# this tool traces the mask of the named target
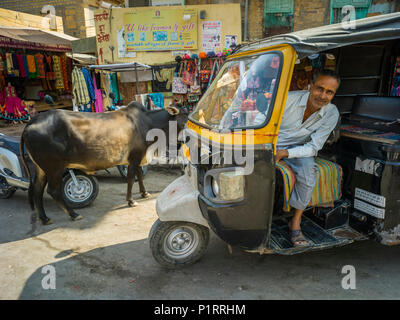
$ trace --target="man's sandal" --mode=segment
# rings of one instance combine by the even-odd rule
[[[291,240],[293,244],[294,247],[302,247],[309,246],[309,243],[304,236],[301,230],[291,230],[289,229],[291,233]]]

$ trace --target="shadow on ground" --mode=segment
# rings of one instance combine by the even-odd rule
[[[36,224],[31,224],[31,218],[32,212],[28,202],[28,192],[19,190],[9,199],[4,199],[0,200],[0,224],[2,231],[0,234],[0,244],[25,239],[60,228],[84,230],[91,228],[101,221],[107,214],[115,210],[126,209],[132,210],[132,214],[139,214],[142,206],[147,202],[155,199],[160,192],[171,182],[180,175],[180,170],[175,168],[170,169],[158,168],[150,169],[144,179],[144,183],[147,190],[152,196],[147,199],[142,199],[139,192],[138,182],[135,182],[133,188],[133,198],[139,202],[139,207],[129,208],[126,201],[127,182],[119,175],[117,168],[110,168],[111,175],[105,171],[99,171],[96,175],[99,182],[99,193],[97,198],[90,206],[80,209],[76,209],[76,212],[82,215],[84,219],[77,221],[71,221],[69,217],[62,211],[54,200],[44,191],[44,207],[46,214],[53,222],[54,224],[43,226],[38,218]]]
[[[41,283],[43,278],[42,267],[36,270],[27,280],[18,299],[173,299],[177,300],[190,299],[209,299],[213,300],[228,299],[400,299],[397,290],[400,284],[400,279],[387,276],[395,274],[400,262],[400,248],[382,246],[372,241],[365,241],[343,247],[291,256],[249,254],[235,247],[231,255],[225,244],[213,234],[205,256],[198,263],[180,270],[167,270],[158,265],[151,253],[148,239],[124,243],[93,250],[73,256],[68,256],[71,252],[59,252],[56,257],[64,260],[53,263],[56,273],[56,289],[43,290]],[[357,290],[344,290],[341,285],[344,275],[341,271],[344,265],[353,265],[357,273]]]

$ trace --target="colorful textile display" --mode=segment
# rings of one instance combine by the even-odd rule
[[[335,163],[317,157],[315,160],[317,171],[317,178],[315,187],[310,201],[309,206],[329,207],[333,207],[333,203],[341,198],[341,189],[343,172],[341,167]],[[284,202],[283,209],[285,212],[289,212],[291,208],[289,204],[290,196],[295,184],[296,179],[294,173],[289,166],[283,161],[278,162],[275,166],[281,174],[283,179]]]
[[[37,76],[37,71],[35,59],[33,55],[27,55],[26,57],[28,65],[29,77],[33,79],[35,79]]]
[[[86,104],[90,103],[90,99],[84,76],[82,72],[79,68],[75,67],[73,70],[72,74],[72,78],[73,92],[75,98],[78,105],[86,105]]]
[[[84,68],[82,68],[81,71],[84,77],[86,84],[86,85],[89,95],[91,101],[95,101],[95,93],[92,81],[92,78],[88,69]]]
[[[44,60],[44,55],[40,53],[38,53],[34,55],[35,57],[36,63],[38,70],[38,78],[43,79],[45,78],[45,66],[43,58]]]
[[[114,103],[118,103],[121,99],[117,81],[117,74],[115,73],[113,73],[108,76],[110,77],[111,91],[115,94]]]
[[[9,83],[3,90],[2,99],[4,103],[4,107],[1,108],[1,114],[2,118],[9,120],[13,120],[17,121],[27,119],[29,115],[21,99],[18,98],[16,92],[15,88]]]
[[[20,77],[26,78],[27,76],[27,70],[25,68],[24,63],[24,59],[22,54],[17,54],[18,67],[20,72]]]
[[[52,58],[53,62],[53,68],[55,76],[56,84],[55,82],[56,89],[64,89],[64,84],[63,77],[61,71],[61,66],[59,57],[56,55],[55,54]]]
[[[103,112],[103,103],[102,94],[101,90],[97,88],[95,76],[93,73],[93,81],[95,96],[95,112]]]

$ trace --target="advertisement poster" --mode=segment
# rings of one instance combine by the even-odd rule
[[[126,52],[143,51],[154,51],[177,50],[185,49],[190,50],[197,49],[197,9],[188,9],[166,8],[160,9],[154,8],[153,10],[143,11],[133,11],[124,15],[125,38]]]
[[[123,26],[121,29],[117,30],[117,34],[118,52],[118,57],[121,58],[127,57],[134,58],[136,57],[136,52],[127,52],[126,49],[125,33],[125,29]]]
[[[221,33],[222,23],[219,21],[204,21],[206,22],[202,22],[202,47],[203,51],[207,52],[212,51],[217,52],[215,51],[220,51],[224,48],[221,47]]]
[[[225,48],[229,48],[233,47],[232,48],[237,46],[237,36],[235,35],[226,35],[225,38]]]

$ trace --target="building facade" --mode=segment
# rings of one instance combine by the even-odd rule
[[[37,0],[33,1],[19,0],[1,0],[0,4],[0,8],[17,11],[23,13],[46,17],[52,19],[56,16],[62,17],[63,23],[63,32],[74,37],[83,38],[94,36],[95,32],[93,16],[94,11],[102,7],[108,8],[111,4],[116,5],[124,5],[125,1],[123,0],[110,0],[106,3],[100,0]],[[61,32],[59,27],[53,25],[53,30]]]

